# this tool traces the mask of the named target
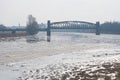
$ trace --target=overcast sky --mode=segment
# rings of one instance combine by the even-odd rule
[[[68,20],[74,20],[85,21],[94,22],[98,21],[102,22],[107,21],[120,21],[120,0],[0,0],[0,24],[8,25],[10,26],[14,25],[18,25],[20,23],[22,25],[26,25],[27,17],[30,13],[31,14],[37,19],[38,23],[45,22],[47,22],[47,20],[57,21]]]

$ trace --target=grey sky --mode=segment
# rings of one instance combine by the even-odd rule
[[[98,21],[102,22],[107,21],[120,21],[120,0],[0,0],[0,24],[9,25],[9,26],[14,25],[18,25],[20,23],[22,25],[26,25],[27,17],[30,13],[31,14],[36,18],[39,23],[42,22],[46,22],[48,20],[56,21],[67,20],[76,20],[87,21],[94,22]]]

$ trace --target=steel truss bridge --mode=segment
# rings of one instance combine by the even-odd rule
[[[54,29],[61,30],[59,29],[63,30],[62,29],[66,30],[75,29],[79,29],[84,31],[85,30],[94,30],[96,34],[96,35],[100,35],[100,23],[98,22],[94,23],[82,21],[68,21],[54,22],[50,22],[50,19],[47,23],[47,40],[49,43],[51,35],[51,30]]]

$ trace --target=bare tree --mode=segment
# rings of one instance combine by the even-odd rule
[[[37,22],[35,18],[36,17],[34,17],[31,15],[29,15],[28,18],[27,26],[26,29],[27,27],[27,32],[29,35],[33,35],[38,33],[38,29],[39,27]]]

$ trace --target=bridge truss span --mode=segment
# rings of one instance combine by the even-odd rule
[[[63,21],[59,22],[54,22],[50,24],[51,29],[96,29],[96,25],[93,23],[81,21]]]
[[[57,29],[61,30],[59,29],[63,30],[61,29],[67,30],[69,30],[72,29],[70,30],[74,29],[87,30],[95,30],[96,35],[100,35],[100,23],[98,22],[94,23],[82,21],[66,21],[54,22],[50,22],[50,20],[48,20],[47,27],[47,40],[50,41],[51,31],[53,29]]]

